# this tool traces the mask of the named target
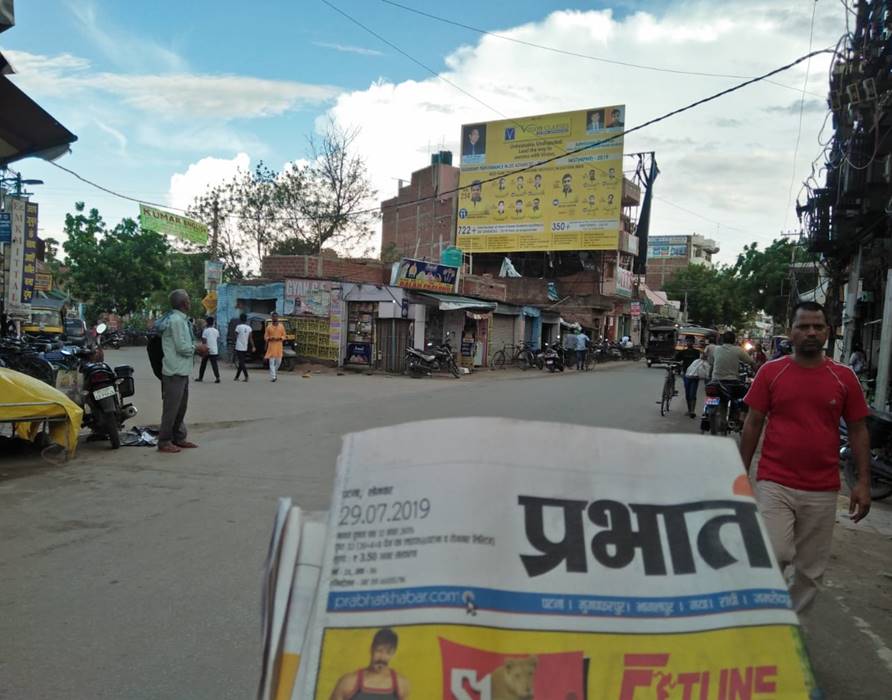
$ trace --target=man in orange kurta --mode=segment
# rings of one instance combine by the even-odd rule
[[[274,312],[271,315],[271,323],[266,326],[264,336],[266,348],[265,359],[268,360],[270,376],[272,382],[277,381],[277,370],[282,363],[284,339],[286,335],[284,325],[279,322],[278,313]]]

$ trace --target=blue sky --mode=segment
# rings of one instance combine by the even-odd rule
[[[16,4],[16,26],[0,36],[0,47],[19,72],[13,80],[80,137],[60,164],[111,188],[145,200],[181,204],[216,179],[263,158],[275,168],[306,155],[306,137],[327,118],[362,131],[358,143],[382,197],[392,196],[396,179],[426,164],[430,149],[456,146],[461,122],[499,118],[316,0],[253,3],[201,0],[140,3],[117,0],[35,0]],[[795,223],[787,193],[792,180],[796,192],[820,149],[817,138],[826,111],[816,96],[826,92],[826,59],[821,57],[810,65],[800,150],[793,158],[805,65],[778,78],[787,88],[764,85],[628,139],[626,149],[657,150],[663,174],[657,188],[665,203],[653,212],[659,233],[717,233],[734,252],[751,240],[767,241]],[[812,1],[686,0],[675,2],[437,2],[403,0],[404,4],[513,37],[608,58],[690,70],[753,75],[807,52]],[[730,79],[670,75],[569,58],[505,42],[407,13],[377,0],[331,0],[339,7],[501,112],[517,116],[626,102],[631,125],[736,82]],[[137,206],[96,191],[40,160],[30,159],[13,166],[47,183],[37,189],[43,236],[57,235],[65,212],[78,199],[98,207],[110,222],[134,213]],[[819,2],[814,47],[833,45],[845,27],[841,6]]]

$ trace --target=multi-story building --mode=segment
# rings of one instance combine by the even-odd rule
[[[650,236],[648,243],[646,283],[651,289],[661,290],[670,279],[681,270],[693,265],[713,266],[712,256],[719,252],[719,248],[715,241],[698,234],[671,236]]]
[[[381,202],[382,220],[382,256],[389,259],[397,259],[403,257],[438,260],[443,249],[453,244],[455,228],[455,204],[459,179],[459,168],[452,165],[452,152],[442,151],[432,155],[430,165],[413,173],[408,184],[399,186],[397,196]]]

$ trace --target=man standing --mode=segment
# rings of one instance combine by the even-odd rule
[[[824,357],[823,348],[829,334],[825,311],[819,303],[801,302],[795,307],[790,338],[794,354],[766,363],[759,371],[745,399],[749,409],[742,434],[740,451],[744,465],[748,471],[767,416],[769,420],[758,468],[755,495],[782,572],[791,564],[794,570],[789,586],[794,608],[801,613],[812,601],[829,560],[839,485],[839,421],[844,418],[848,428],[848,437],[858,468],[859,480],[850,497],[849,513],[854,522],[860,521],[870,510],[869,439],[865,419],[870,412],[852,369]]]
[[[207,345],[194,341],[187,313],[192,305],[186,290],[178,289],[170,293],[171,311],[158,321],[157,327],[162,333],[163,360],[162,365],[162,417],[158,441],[158,452],[177,453],[183,448],[194,448],[198,446],[187,440],[187,430],[184,420],[188,403],[188,386],[193,364],[193,356],[196,352],[203,357],[208,353]]]
[[[277,369],[281,365],[283,357],[283,347],[286,334],[284,327],[279,321],[278,314],[274,311],[271,315],[271,322],[266,326],[264,336],[266,348],[264,359],[268,361],[269,366],[270,378],[272,382],[277,382]]]
[[[408,700],[410,688],[408,680],[400,675],[390,667],[390,663],[397,650],[398,642],[398,635],[391,628],[382,628],[375,633],[371,645],[369,666],[349,673],[340,678],[330,696],[330,700]]]
[[[591,339],[581,330],[576,336],[576,356],[577,360],[576,365],[576,370],[585,370],[586,356],[588,348]]]
[[[562,346],[564,353],[564,363],[565,367],[569,367],[575,358],[575,354],[577,345],[575,336],[575,332],[571,329],[567,329],[562,340]]]
[[[208,316],[206,319],[206,326],[202,333],[202,338],[208,348],[208,354],[202,358],[199,371],[199,377],[195,380],[202,383],[208,361],[210,362],[215,378],[215,383],[220,383],[220,379],[218,365],[218,346],[219,332],[215,325],[215,321],[214,317]]]
[[[235,328],[235,348],[237,363],[237,372],[233,381],[238,381],[241,374],[244,373],[244,381],[248,382],[248,373],[246,365],[247,354],[249,347],[253,353],[255,349],[252,328],[247,322],[248,318],[246,313],[241,313],[239,319],[239,323]]]

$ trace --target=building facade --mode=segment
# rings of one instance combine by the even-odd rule
[[[651,236],[648,241],[646,282],[651,289],[660,290],[681,270],[693,265],[713,266],[713,256],[720,250],[715,240],[696,234],[672,236]]]

